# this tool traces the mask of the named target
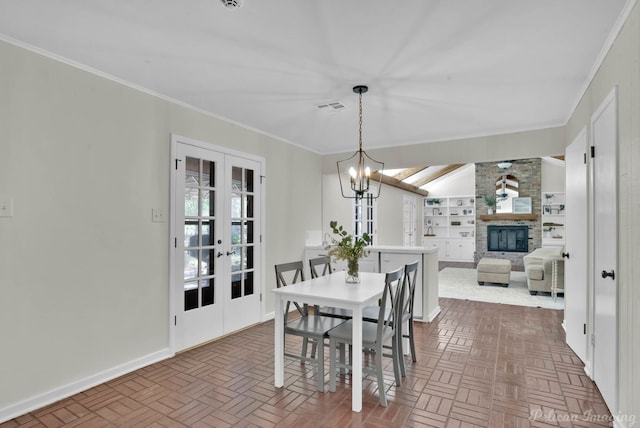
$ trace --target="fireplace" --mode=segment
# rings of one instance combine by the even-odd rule
[[[528,226],[524,225],[491,225],[487,227],[487,251],[513,252],[528,252]]]

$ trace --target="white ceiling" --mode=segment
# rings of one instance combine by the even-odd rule
[[[369,84],[370,91],[364,95],[364,149],[557,126],[566,123],[605,47],[628,0],[255,0],[243,0],[241,9],[229,10],[216,0],[0,0],[0,38],[34,48],[279,138],[322,154],[350,151],[357,149],[357,96],[350,89],[357,84]],[[347,108],[330,112],[317,109],[318,104],[341,101]]]

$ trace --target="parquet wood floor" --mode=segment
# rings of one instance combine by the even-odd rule
[[[582,363],[566,345],[562,328],[562,311],[440,298],[442,313],[431,323],[415,323],[418,362],[413,364],[407,357],[407,375],[401,386],[394,386],[392,367],[388,361],[386,383],[389,407],[379,406],[375,379],[364,378],[363,412],[351,413],[350,377],[341,375],[336,393],[315,391],[315,367],[285,359],[285,388],[273,387],[273,321],[261,324],[147,367],[2,424],[0,428],[29,427],[402,427],[593,427],[612,426],[611,417],[597,389],[584,373]],[[293,338],[287,338],[288,349],[300,346]]]

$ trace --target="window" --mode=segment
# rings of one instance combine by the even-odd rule
[[[372,193],[367,193],[361,198],[354,199],[354,233],[356,238],[360,238],[364,233],[368,233],[371,238],[371,245],[375,245],[375,237],[376,225],[375,223],[376,199],[371,195],[377,193],[375,189],[372,189]]]

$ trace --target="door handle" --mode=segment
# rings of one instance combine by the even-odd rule
[[[615,280],[615,274],[614,270],[612,270],[609,272],[608,272],[604,270],[601,273],[602,278],[605,279],[608,277],[611,277],[612,280]]]
[[[226,254],[228,256],[232,255],[233,253],[234,255],[234,251],[227,251]]]
[[[562,254],[561,254],[563,258],[565,258],[569,259],[570,257],[569,253],[562,252]]]
[[[218,258],[224,255],[222,252],[218,252],[216,255],[217,259]]]

